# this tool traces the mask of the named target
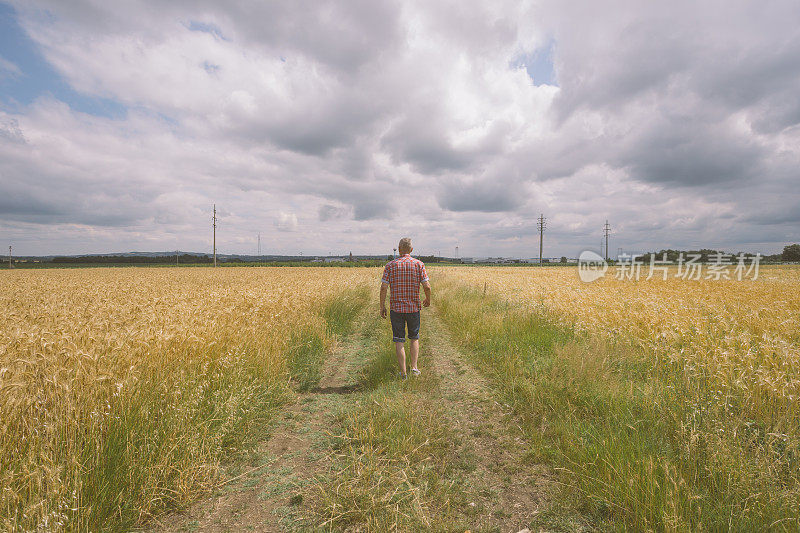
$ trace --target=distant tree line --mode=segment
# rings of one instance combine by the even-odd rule
[[[646,263],[651,260],[651,256],[656,256],[653,258],[657,261],[660,261],[664,259],[664,255],[666,254],[666,261],[677,262],[682,254],[685,261],[693,256],[700,255],[699,262],[710,262],[720,253],[727,255],[730,255],[725,252],[711,249],[689,250],[679,250],[667,249],[656,252],[647,253],[638,258],[642,261]],[[748,256],[753,256],[756,254],[745,254]]]
[[[728,256],[738,256],[739,253],[732,254],[725,252],[711,249],[691,250],[679,250],[668,249],[655,252],[649,252],[639,257],[642,262],[648,263],[654,254],[656,262],[664,259],[665,253],[667,261],[673,262],[677,262],[682,253],[685,261],[691,256],[699,254],[701,262],[712,262],[719,253]],[[762,256],[762,260],[768,262],[777,262],[781,261],[794,262],[800,261],[800,244],[793,244],[785,246],[782,253],[770,255]],[[754,253],[745,252],[744,256],[748,258],[756,257]]]
[[[55,264],[70,265],[148,265],[155,264],[176,265],[176,255],[152,256],[105,255],[101,256],[85,255],[83,256],[57,256],[48,262]],[[238,257],[217,257],[218,265],[225,266],[237,265],[248,266],[352,266],[363,267],[382,266],[385,262],[375,259],[357,259],[353,261],[343,261],[331,262],[315,261],[313,257],[278,260],[272,258],[261,260],[245,259]],[[213,264],[213,257],[208,255],[184,254],[178,256],[178,264],[182,265]],[[39,264],[47,264],[47,260]]]
[[[438,263],[443,261],[443,258],[438,256],[431,255],[429,256],[418,256],[417,258],[421,261],[425,263]],[[451,259],[447,262],[461,262],[461,259]]]
[[[52,259],[52,263],[70,264],[163,264],[176,262],[176,256],[135,256],[115,255],[107,256],[57,256]],[[183,254],[178,257],[178,262],[184,264],[195,263],[213,263],[213,258],[207,255],[203,255]]]
[[[795,262],[800,262],[800,244],[793,244],[785,246],[781,255],[781,259],[784,261]]]

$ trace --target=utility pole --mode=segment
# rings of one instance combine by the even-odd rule
[[[13,269],[14,268],[13,266],[12,251],[12,247],[10,244],[9,249],[9,269]]]
[[[606,221],[603,228],[603,229],[605,240],[605,260],[608,261],[608,241],[611,230],[611,229],[607,219]]]
[[[459,248],[457,244],[455,247],[455,258],[456,260],[459,259]]]
[[[214,203],[213,208],[213,216],[212,220],[213,226],[213,259],[214,267],[218,266],[217,265],[216,242],[216,209]]]
[[[541,213],[537,223],[537,228],[540,234],[539,259],[539,264],[542,265],[543,259],[543,234],[546,227],[546,218]]]
[[[259,262],[261,262],[261,246],[260,235],[260,231],[258,234],[258,252]]]
[[[392,255],[393,259],[396,257],[397,249],[398,248],[393,248],[393,253]]]
[[[179,250],[176,250],[176,267],[179,263]]]

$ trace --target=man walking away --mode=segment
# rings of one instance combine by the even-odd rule
[[[419,349],[420,308],[430,306],[431,288],[424,264],[410,255],[413,250],[410,238],[402,238],[398,244],[399,257],[388,263],[384,270],[380,291],[380,313],[382,318],[386,317],[385,303],[387,287],[391,287],[390,306],[390,319],[401,378],[406,378],[406,356],[404,346],[405,342],[406,326],[408,331],[410,354],[410,372],[414,375],[420,375],[417,365]],[[420,305],[419,294],[420,283],[425,291],[425,300]]]

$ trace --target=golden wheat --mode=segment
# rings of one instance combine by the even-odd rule
[[[378,283],[373,269],[133,268],[129,269],[36,270],[5,272],[0,278],[0,306],[4,315],[0,331],[0,529],[84,529],[106,516],[121,500],[133,498],[140,518],[193,497],[216,478],[221,450],[232,445],[238,425],[265,415],[250,412],[252,404],[277,406],[287,392],[286,346],[291,332],[302,326],[323,334],[318,302],[354,283]],[[118,482],[120,493],[109,494]],[[122,515],[114,517],[121,525],[126,519]]]
[[[445,286],[471,285],[474,290],[445,293],[440,308],[452,327],[475,344],[483,365],[492,368],[510,400],[537,425],[526,427],[540,449],[558,448],[555,463],[585,498],[587,509],[601,501],[599,515],[618,520],[632,530],[761,530],[797,531],[800,494],[800,402],[800,268],[763,267],[758,280],[734,281],[659,279],[635,281],[610,278],[586,284],[580,281],[576,267],[437,269],[436,276],[453,280]],[[548,351],[548,342],[559,337],[573,340]]]
[[[611,340],[632,341],[659,358],[663,357],[686,368],[695,367],[697,373],[714,381],[723,397],[733,389],[749,398],[751,409],[771,409],[777,402],[788,408],[800,398],[800,269],[792,266],[762,267],[758,279],[689,281],[674,277],[674,270],[666,281],[657,276],[648,281],[619,280],[610,275],[592,283],[581,282],[576,268],[561,267],[481,268],[460,267],[445,270],[451,275],[482,290],[484,286],[491,292],[507,300],[532,309],[539,308],[554,314],[564,323]]]

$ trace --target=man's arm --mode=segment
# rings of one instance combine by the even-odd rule
[[[386,309],[385,303],[388,285],[388,284],[382,281],[380,289],[380,314],[381,318],[385,318],[387,314]]]
[[[425,298],[423,302],[423,306],[425,307],[429,307],[430,305],[431,293],[431,286],[429,280],[422,281],[422,285],[425,293]]]

